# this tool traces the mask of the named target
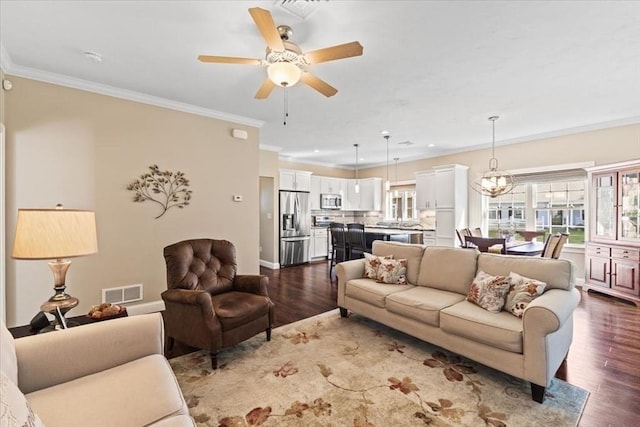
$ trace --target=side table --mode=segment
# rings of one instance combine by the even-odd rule
[[[70,327],[75,327],[93,323],[128,316],[127,312],[125,308],[122,312],[116,315],[105,318],[95,319],[90,317],[86,315],[83,315],[67,318]],[[10,332],[15,339],[38,334],[40,331],[31,329],[30,325],[21,326],[9,328]],[[50,329],[46,332],[52,332]]]

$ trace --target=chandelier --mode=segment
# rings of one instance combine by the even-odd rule
[[[489,171],[484,172],[477,180],[473,182],[472,188],[481,194],[493,198],[511,192],[514,188],[516,184],[514,177],[508,172],[498,170],[498,161],[495,155],[495,122],[500,116],[492,116],[488,118],[492,123],[492,129],[493,133],[492,142],[492,156],[489,162]]]

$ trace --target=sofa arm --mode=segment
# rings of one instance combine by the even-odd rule
[[[157,313],[114,319],[52,332],[16,339],[15,343],[18,366],[18,386],[24,394],[53,386],[124,364],[152,354],[163,354],[164,334],[162,315]]]
[[[267,276],[259,275],[236,275],[234,283],[234,290],[241,292],[245,292],[263,296],[268,297],[268,290],[269,279]]]
[[[349,280],[361,278],[364,276],[365,259],[358,259],[349,261],[343,262],[336,265],[336,272],[338,279],[338,283],[337,306],[345,308],[344,303],[346,288],[346,284]]]
[[[526,334],[534,334],[542,336],[552,333],[560,329],[562,326],[572,314],[578,304],[580,299],[580,295],[577,289],[573,288],[569,290],[552,289],[535,299],[526,307],[523,317],[523,327]]]

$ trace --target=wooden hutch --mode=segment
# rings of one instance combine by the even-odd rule
[[[584,288],[632,301],[640,308],[640,159],[631,161],[587,168],[590,201],[589,220],[589,238],[585,253],[586,278]]]

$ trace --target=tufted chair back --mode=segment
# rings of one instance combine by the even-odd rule
[[[194,239],[176,243],[163,248],[167,271],[167,289],[205,290],[211,295],[217,295],[231,290],[237,272],[236,253],[235,246],[230,242],[225,240],[205,239]]]

